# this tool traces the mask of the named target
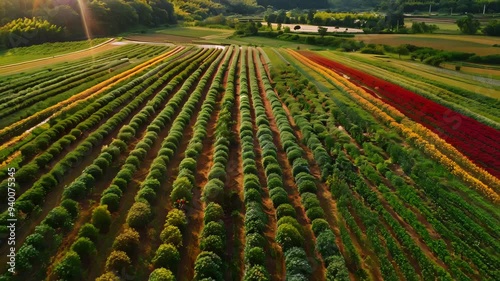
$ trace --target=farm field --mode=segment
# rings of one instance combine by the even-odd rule
[[[432,68],[407,61],[395,61],[370,55],[344,54],[333,51],[311,51],[309,46],[258,37],[227,39],[224,31],[185,27],[156,30],[154,34],[129,34],[125,38],[143,42],[139,45],[125,40],[111,49],[72,60],[47,62],[42,68],[38,66],[0,74],[0,198],[15,198],[15,205],[0,204],[0,280],[437,280],[495,280],[500,274],[500,142],[499,79]],[[16,275],[8,272],[10,220],[15,219]],[[246,47],[247,43],[272,47]],[[216,46],[194,45],[214,42]]]
[[[462,35],[458,36],[445,34],[357,34],[355,39],[363,41],[367,44],[384,44],[394,46],[398,46],[402,44],[410,44],[422,47],[429,47],[441,50],[447,50],[451,51],[475,53],[479,55],[487,55],[498,54],[498,47],[493,47],[494,44],[497,44],[498,38],[490,36],[484,36]]]
[[[109,40],[106,38],[100,38],[89,41],[81,41],[58,43],[48,43],[40,45],[28,47],[24,47],[0,51],[0,67],[4,67],[8,65],[48,57],[56,56],[91,48],[98,46]]]

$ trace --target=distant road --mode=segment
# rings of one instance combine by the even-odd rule
[[[282,24],[282,28],[286,27],[290,27],[291,32],[318,32],[318,26],[305,24]],[[339,27],[337,30],[335,27],[329,26],[323,26],[328,29],[326,30],[329,32],[333,32],[344,33],[345,30],[346,32],[347,33],[364,33],[362,29]],[[276,29],[278,24],[273,23],[272,25],[274,30]],[[299,30],[294,30],[294,27],[298,25],[301,27]],[[262,22],[262,23],[265,27],[267,24],[266,22]]]
[[[94,55],[120,46],[112,43],[116,40],[113,37],[112,39],[92,47],[86,49],[64,54],[34,60],[13,64],[8,65],[0,66],[0,75],[10,74],[24,71],[45,66],[48,65],[61,62],[77,60],[85,57]]]

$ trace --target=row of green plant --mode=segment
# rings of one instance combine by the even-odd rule
[[[128,125],[123,127],[118,134],[118,138],[112,141],[110,145],[102,150],[101,154],[94,160],[92,164],[85,168],[81,175],[70,184],[63,192],[61,206],[55,208],[49,212],[44,221],[51,222],[50,226],[58,232],[66,233],[72,229],[74,222],[78,217],[79,203],[90,194],[94,187],[97,181],[111,165],[115,161],[124,153],[127,151],[127,142],[138,135],[141,127],[145,125],[155,108],[159,108],[165,97],[169,95],[174,86],[182,80],[178,80],[173,80],[173,84],[163,90],[159,94],[150,104],[150,106],[146,106],[132,118]],[[108,209],[108,205],[103,205],[95,209],[92,214],[92,224],[102,233],[106,233],[111,223],[111,214]],[[73,280],[81,273],[80,266],[74,264],[73,271],[58,272],[56,268],[65,267],[62,265],[74,260],[75,256],[70,251],[55,267],[57,276],[64,280]],[[122,183],[129,179],[130,170],[122,169],[115,178],[113,182],[114,186],[118,186],[121,192],[125,191],[127,185],[119,185],[118,180]],[[134,102],[130,103],[128,108],[122,111],[124,116],[133,111],[132,108],[146,99],[146,96],[136,96]],[[36,256],[20,256],[26,259],[25,271],[28,275],[32,265],[37,261]],[[131,152],[131,155],[140,155],[145,156],[142,148],[138,148]],[[187,77],[192,70],[196,68],[196,63],[189,69],[185,69],[181,75]],[[41,255],[49,255],[55,248],[46,247]],[[72,208],[66,212],[63,211],[68,201],[72,203]],[[20,250],[24,247],[29,247],[31,243],[27,240],[21,247]],[[137,168],[132,164],[128,163],[124,165],[128,168]],[[204,60],[208,54],[198,58],[198,62]],[[137,145],[147,145],[147,142],[143,141]],[[146,134],[145,138],[152,136]],[[178,69],[184,69],[181,65]],[[171,78],[171,76],[167,76],[165,79]],[[158,83],[164,83],[163,80]],[[107,203],[113,202],[108,200]]]
[[[153,94],[155,89],[162,85],[164,80],[160,81],[155,77],[148,77],[158,73],[162,75],[168,74],[167,78],[171,77],[180,71],[180,67],[175,68],[179,63],[173,63],[169,61],[159,66],[141,78],[111,92],[96,101],[77,113],[59,122],[20,149],[25,165],[18,167],[18,181],[17,194],[21,196],[17,199],[20,204],[25,197],[24,192],[34,180],[38,178],[38,173],[60,155],[65,152],[65,148],[82,139],[80,144],[74,151],[70,152],[57,164],[60,175],[53,179],[57,181],[62,181],[66,172],[94,148],[102,144],[105,137],[113,132],[124,119],[148,97]],[[83,132],[88,132],[96,125],[101,125],[83,140],[82,140]],[[39,179],[31,188],[39,188],[47,180]],[[1,192],[5,193],[7,189],[7,183],[5,179],[1,186]],[[123,108],[127,101],[134,101]],[[101,124],[106,118],[110,118],[105,123]],[[1,172],[6,175],[6,170]],[[45,189],[51,189],[47,185]],[[27,163],[32,158],[31,162]]]
[[[264,251],[266,244],[266,240],[264,235],[265,229],[268,224],[269,218],[264,211],[262,195],[264,191],[259,179],[257,167],[255,147],[257,141],[255,138],[253,118],[252,117],[248,78],[248,65],[252,62],[248,60],[248,48],[244,47],[241,53],[239,78],[240,90],[239,97],[240,101],[239,108],[241,121],[239,131],[239,137],[241,141],[241,147],[243,166],[243,185],[245,209],[244,227],[245,229],[245,240],[244,253],[245,265],[244,280],[270,280],[269,272],[264,265],[266,255]],[[279,176],[275,181],[280,182]],[[280,260],[276,263],[280,266]],[[266,155],[262,154],[263,158]]]
[[[280,135],[280,139],[286,152],[287,159],[292,166],[292,173],[300,195],[302,204],[305,209],[307,218],[312,222],[313,231],[316,237],[316,251],[321,255],[326,269],[327,279],[336,280],[345,280],[349,279],[347,270],[341,254],[335,241],[335,236],[333,232],[325,218],[324,210],[320,205],[317,194],[318,189],[316,183],[317,179],[311,173],[309,164],[304,157],[306,152],[300,145],[281,102],[269,80],[261,62],[257,59],[257,64],[259,68],[260,75],[264,85],[267,99],[271,105],[273,117],[276,120]],[[322,172],[322,176],[326,178],[332,169],[331,160],[327,152],[321,145],[318,139],[314,139],[310,134],[307,142]]]
[[[278,161],[277,148],[273,141],[273,137],[268,116],[267,115],[263,99],[260,95],[261,91],[269,90],[270,85],[267,77],[263,77],[261,71],[257,66],[263,67],[253,47],[249,52],[248,57],[249,61],[251,94],[258,128],[257,134],[263,155],[262,162],[268,181],[268,187],[271,199],[276,210],[276,218],[278,227],[276,233],[276,240],[280,245],[283,251],[285,258],[285,267],[287,279],[291,279],[306,280],[311,276],[313,269],[307,258],[307,255],[304,248],[305,244],[304,232],[305,228],[298,222],[296,211],[289,197],[287,196],[293,196],[285,191],[283,180],[283,171]],[[300,191],[306,192],[311,186],[311,182],[305,177],[301,177],[303,181],[297,184]],[[301,152],[291,149],[287,155],[291,155],[296,158],[300,158]],[[294,165],[292,175],[298,176],[298,169]],[[259,89],[259,76],[264,85],[265,89]],[[285,144],[282,139],[283,145],[287,148],[292,145],[288,143]],[[281,125],[278,119],[278,127]],[[316,210],[316,214],[321,213]]]

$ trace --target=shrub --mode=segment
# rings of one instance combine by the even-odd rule
[[[211,235],[201,240],[200,247],[201,251],[208,251],[213,252],[219,255],[223,254],[224,246],[224,241],[223,241],[221,236]]]
[[[104,233],[108,232],[110,224],[111,224],[111,214],[108,210],[106,205],[101,205],[103,206],[99,206],[93,211],[92,218],[92,224],[102,233]]]
[[[265,261],[265,254],[264,250],[260,247],[254,247],[252,248],[251,248],[247,251],[245,251],[245,262],[246,264],[251,266],[258,265],[264,265]]]
[[[245,203],[252,202],[260,202],[261,200],[261,196],[260,192],[255,189],[250,189],[244,193],[244,201]]]
[[[173,209],[167,214],[166,223],[166,224],[176,226],[180,228],[182,228],[186,226],[188,222],[187,221],[186,215],[183,210],[177,209]]]
[[[211,235],[215,235],[220,237],[224,237],[226,232],[225,228],[223,224],[219,222],[218,222],[213,221],[209,222],[204,226],[202,234],[203,237],[207,237]]]
[[[342,256],[334,256],[328,260],[330,260],[327,270],[326,277],[327,281],[348,281],[350,280],[348,271],[345,265],[345,262]]]
[[[245,273],[244,280],[245,281],[266,281],[270,280],[269,274],[268,273],[264,267],[265,266],[259,265],[255,265],[248,268]]]
[[[182,244],[182,234],[179,228],[175,226],[171,225],[166,225],[160,234],[160,237],[163,243],[167,244],[171,244],[178,248],[183,245]]]
[[[77,202],[73,200],[69,199],[66,199],[61,202],[61,206],[65,209],[66,209],[69,214],[71,215],[72,219],[75,219],[78,215],[79,210],[79,206]]]
[[[81,262],[80,257],[77,253],[73,251],[69,251],[59,263],[55,267],[55,272],[60,279],[61,280],[76,280],[80,279],[82,271],[82,266]]]
[[[283,224],[278,227],[277,231],[276,240],[281,246],[282,247],[284,252],[293,247],[299,247],[303,244],[304,240],[300,233],[293,225],[289,224]]]
[[[212,168],[208,176],[209,181],[210,180],[214,179],[218,179],[222,181],[225,181],[226,179],[226,171],[221,167],[216,167]]]
[[[93,224],[87,223],[80,228],[78,235],[78,237],[88,238],[93,241],[96,242],[98,237],[99,231]]]
[[[167,269],[163,268],[157,268],[151,273],[148,280],[151,281],[174,281],[176,280],[175,277],[171,271]]]
[[[100,204],[103,205],[107,205],[110,212],[114,212],[118,211],[120,203],[120,198],[117,194],[111,193],[110,193],[103,195],[101,198]]]
[[[224,214],[224,212],[222,208],[219,204],[215,203],[212,202],[207,205],[205,209],[204,219],[204,223],[206,224],[211,221],[218,221],[222,219]]]
[[[274,190],[276,188],[281,187],[282,189],[283,185],[283,182],[281,178],[276,176],[271,177],[270,175],[268,178],[268,187],[270,190]]]
[[[294,208],[289,204],[282,204],[276,208],[276,215],[278,220],[283,217],[286,216],[296,217],[296,212]]]
[[[191,189],[188,187],[184,185],[176,187],[174,187],[171,193],[171,197],[170,195],[172,201],[175,202],[182,199],[189,201],[191,201],[192,197]]]
[[[138,199],[143,199],[150,203],[152,203],[156,198],[156,192],[152,188],[146,187],[141,189],[140,189],[136,197],[136,201],[138,201]]]
[[[312,222],[312,229],[316,237],[317,236],[318,236],[323,232],[327,230],[330,230],[330,227],[327,221],[321,218],[317,218],[319,219],[314,219]]]
[[[221,258],[212,252],[201,252],[197,258],[195,265],[195,280],[199,280],[205,278],[212,278],[216,280],[222,280],[222,262]]]
[[[317,236],[316,245],[316,251],[317,251],[322,255],[323,259],[330,257],[334,255],[339,255],[339,250],[336,244],[335,243],[335,236],[331,230],[323,231],[323,232]]]
[[[142,202],[135,202],[130,209],[127,218],[127,224],[132,227],[138,229],[145,227],[150,221],[152,216],[151,209],[150,205],[146,203]]]
[[[315,182],[310,180],[302,180],[304,181],[300,181],[297,185],[298,185],[298,189],[300,194],[307,192],[315,193],[317,192],[317,188]]]
[[[205,186],[203,192],[203,198],[205,202],[212,202],[219,203],[219,204],[223,202],[224,192],[224,184],[221,180],[217,179],[211,179]]]
[[[128,228],[123,231],[123,233],[119,234],[115,239],[112,246],[114,250],[122,251],[127,253],[127,255],[132,256],[135,254],[138,249],[139,245],[140,238],[139,234],[136,230],[129,228]]]
[[[153,257],[152,262],[156,268],[162,267],[170,269],[175,269],[180,260],[180,255],[177,249],[174,245],[170,244],[162,244],[158,249],[155,254],[154,259]]]
[[[96,255],[97,251],[94,243],[88,238],[84,237],[80,237],[75,241],[71,247],[71,250],[77,253],[81,257],[87,260]]]
[[[287,192],[282,188],[277,188],[271,191],[272,192],[271,199],[273,203],[273,206],[276,208],[281,205],[289,202]]]
[[[308,192],[306,192],[301,194],[301,201],[305,209],[307,210],[314,207],[319,207],[320,205],[320,203],[318,199],[317,198],[316,194]]]
[[[307,217],[311,220],[313,220],[319,218],[324,218],[324,212],[322,208],[320,207],[315,207],[308,209],[306,212]]]
[[[45,223],[51,227],[55,229],[63,227],[68,227],[71,225],[72,221],[70,213],[64,208],[60,206],[58,206],[51,210],[48,214],[45,220]]]
[[[288,250],[285,254],[285,258],[286,268],[290,270],[287,271],[287,276],[300,275],[308,276],[312,273],[312,269],[310,265],[307,260],[307,256],[305,252],[302,248],[295,247]]]
[[[119,271],[126,270],[130,265],[131,267],[131,261],[130,259],[125,252],[121,251],[112,251],[107,260],[105,265],[106,271],[116,271],[121,272]]]
[[[95,280],[96,281],[120,281],[120,279],[115,273],[111,272],[106,272]]]
[[[292,170],[293,174],[294,177],[298,175],[300,172],[304,172],[308,173],[310,172],[309,169],[308,164],[306,160],[302,158],[298,158],[293,162],[293,166]]]
[[[285,217],[280,218],[277,223],[277,226],[279,226],[283,224],[289,224],[293,226],[302,234],[303,232],[303,226],[298,222],[296,218],[288,216],[283,216]]]

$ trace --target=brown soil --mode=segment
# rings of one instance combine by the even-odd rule
[[[244,261],[243,250],[245,243],[244,221],[243,218],[245,211],[245,206],[243,200],[243,173],[241,147],[241,141],[238,136],[238,132],[241,122],[241,117],[239,114],[239,98],[240,88],[239,79],[235,79],[235,101],[231,111],[231,115],[235,121],[230,129],[234,134],[234,139],[231,143],[229,149],[228,161],[226,167],[227,178],[225,184],[226,194],[229,194],[226,204],[225,210],[226,212],[224,221],[227,232],[226,255],[225,260],[230,265],[230,269],[225,272],[224,276],[224,280],[243,280],[244,266]],[[236,78],[240,75],[239,70],[241,67],[241,61],[238,61]],[[227,85],[229,71],[224,78],[224,85]],[[231,215],[235,211],[239,213],[238,217]],[[240,57],[233,57],[232,60],[238,60]]]
[[[310,280],[324,280],[326,272],[324,265],[320,256],[316,253],[314,248],[316,239],[312,231],[310,222],[301,203],[300,196],[297,191],[293,176],[291,172],[292,169],[289,163],[280,141],[279,132],[276,122],[273,115],[271,106],[265,95],[265,89],[261,78],[262,76],[256,64],[256,74],[259,81],[260,95],[263,101],[273,136],[273,141],[277,148],[278,160],[279,165],[283,168],[283,181],[285,189],[288,192],[291,205],[294,206],[297,213],[297,219],[300,224],[304,226],[305,249],[307,254],[311,259],[309,261],[314,269]],[[253,53],[254,60],[256,60],[255,53]]]
[[[256,136],[258,129],[255,121],[256,117],[252,100],[251,95],[249,63],[253,63],[248,60],[247,54],[243,54],[246,61],[247,69],[246,67],[247,74],[249,103],[250,103],[253,131],[254,135],[255,159],[258,172],[258,175],[263,192],[262,199],[263,206],[268,218],[268,223],[264,235],[267,241],[265,250],[266,254],[266,268],[272,277],[272,280],[285,280],[285,275],[286,273],[284,261],[284,255],[281,248],[275,240],[277,227],[276,215],[274,207],[271,200],[270,201],[267,185],[267,181],[262,163],[262,152],[260,148],[259,142]],[[251,53],[251,50],[246,51]]]

